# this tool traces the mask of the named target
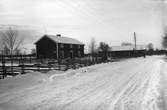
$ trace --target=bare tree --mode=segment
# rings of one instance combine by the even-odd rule
[[[1,43],[3,47],[4,52],[5,51],[10,51],[6,53],[9,53],[11,55],[15,54],[15,52],[17,52],[20,48],[20,47],[23,42],[23,38],[22,38],[18,36],[18,31],[16,29],[12,29],[10,26],[10,28],[4,31],[1,31]]]
[[[95,38],[92,38],[89,46],[89,51],[93,56],[97,51],[96,41]]]

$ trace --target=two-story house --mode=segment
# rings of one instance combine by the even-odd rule
[[[37,57],[40,58],[52,58],[61,59],[59,58],[63,59],[66,58],[83,57],[84,55],[84,44],[77,40],[72,38],[61,36],[59,33],[58,35],[54,36],[56,35],[45,35],[41,38],[35,43],[36,47]]]

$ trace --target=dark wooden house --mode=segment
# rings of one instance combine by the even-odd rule
[[[40,58],[53,58],[60,59],[60,58],[62,59],[66,58],[83,57],[84,55],[84,44],[77,40],[72,38],[66,37],[64,37],[59,34],[57,35],[45,35],[41,38],[35,43],[36,47],[37,57]]]

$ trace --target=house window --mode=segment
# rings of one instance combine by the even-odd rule
[[[78,51],[78,57],[81,57],[81,53],[82,52]]]
[[[73,48],[73,46],[74,45],[70,44],[70,48]]]
[[[63,48],[64,48],[64,44],[60,44],[60,47]]]
[[[82,46],[78,45],[78,49],[82,48],[80,47]]]
[[[64,51],[61,51],[61,58],[64,58]]]

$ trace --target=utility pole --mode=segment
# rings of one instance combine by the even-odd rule
[[[135,46],[135,50],[137,50],[137,43],[136,45],[137,41],[136,43],[137,39],[136,36],[136,32],[134,32],[134,40]]]

